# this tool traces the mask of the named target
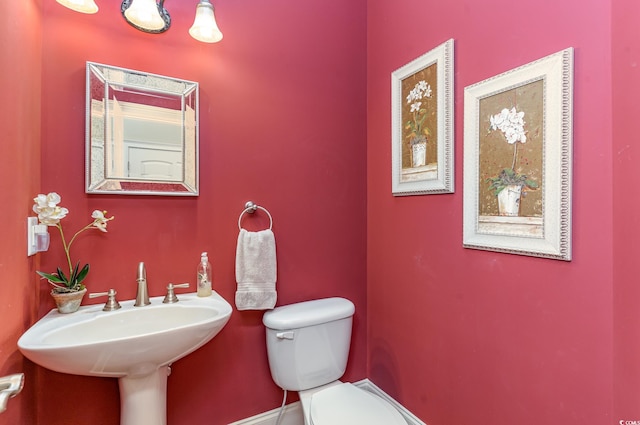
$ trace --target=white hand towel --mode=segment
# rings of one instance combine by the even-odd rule
[[[277,271],[275,240],[273,232],[269,229],[256,232],[250,232],[241,228],[238,238],[236,256],[236,272],[237,289],[235,297],[236,307],[240,310],[258,310],[271,309],[275,307],[277,296],[275,287]]]

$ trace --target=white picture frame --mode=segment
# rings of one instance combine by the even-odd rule
[[[567,49],[464,88],[464,136],[463,247],[571,261],[571,206],[572,178],[573,48]],[[508,201],[510,197],[516,202],[509,206]]]
[[[397,196],[454,193],[454,40],[451,39],[391,73],[392,133],[391,141],[392,155],[392,195]]]

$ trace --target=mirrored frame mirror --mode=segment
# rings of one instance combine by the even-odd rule
[[[199,84],[195,82],[91,62],[86,63],[86,145],[85,166],[86,192],[93,194],[112,194],[198,196],[199,191]]]

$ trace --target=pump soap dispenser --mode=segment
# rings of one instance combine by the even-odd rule
[[[201,260],[197,268],[197,296],[202,297],[209,297],[212,293],[212,267],[208,260],[207,252],[203,252],[201,255]]]

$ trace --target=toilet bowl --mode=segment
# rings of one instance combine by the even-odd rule
[[[343,298],[326,298],[278,307],[264,314],[263,321],[266,328],[267,351],[272,378],[277,385],[286,390],[298,391],[303,409],[305,425],[408,425],[401,414],[387,401],[352,384],[339,381],[346,369],[351,337],[352,319],[355,309],[352,302]]]

